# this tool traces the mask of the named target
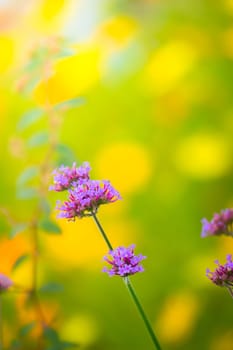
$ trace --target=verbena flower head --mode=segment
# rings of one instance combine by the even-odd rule
[[[76,163],[73,163],[72,167],[65,166],[63,165],[57,169],[55,169],[53,173],[54,177],[54,185],[50,186],[48,189],[53,190],[58,192],[66,190],[76,185],[77,184],[82,183],[89,179],[89,173],[91,168],[90,167],[88,162],[84,162],[81,166],[77,167],[76,168]]]
[[[10,278],[9,278],[3,274],[1,272],[0,274],[0,292],[6,291],[7,289],[13,285],[13,283]]]
[[[70,220],[75,220],[76,217],[79,218],[92,215],[92,214],[97,212],[98,208],[100,205],[114,202],[121,198],[119,193],[112,186],[109,181],[103,180],[87,180],[83,182],[78,184],[77,184],[71,189],[68,190],[69,194],[68,200],[63,203],[59,201],[57,203],[57,208],[60,212],[57,216],[61,218],[66,218]]]
[[[217,259],[215,262],[217,264],[217,268],[213,272],[208,269],[206,271],[206,275],[211,281],[217,285],[222,287],[226,287],[231,290],[233,291],[233,266],[232,255],[228,254],[226,258],[226,263],[222,266]]]
[[[109,251],[109,253],[110,257],[106,256],[105,255],[104,260],[110,264],[112,268],[108,269],[105,267],[102,272],[106,272],[111,276],[117,275],[123,277],[124,277],[135,274],[135,273],[144,271],[144,269],[140,263],[140,262],[146,258],[146,257],[140,254],[135,256],[134,251],[135,245],[133,244],[127,248],[125,247],[119,247],[113,250]]]
[[[202,231],[201,235],[202,237],[225,234],[229,236],[233,236],[233,209],[225,209],[220,212],[215,214],[210,222],[206,219],[204,218],[202,221]]]

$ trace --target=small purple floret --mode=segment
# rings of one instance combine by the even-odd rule
[[[58,192],[67,190],[68,194],[68,198],[65,202],[57,201],[57,208],[60,212],[58,215],[59,218],[66,218],[73,221],[77,218],[81,218],[86,216],[90,216],[96,213],[100,205],[114,202],[122,198],[120,195],[107,180],[91,180],[89,174],[91,168],[88,162],[84,162],[81,166],[77,167],[75,162],[72,167],[62,166],[54,171],[54,185],[50,186],[50,189]]]
[[[201,236],[204,237],[209,236],[220,235],[224,234],[229,236],[233,236],[233,209],[226,209],[224,210],[223,210],[219,213],[215,213],[211,221],[209,222],[206,218],[202,219],[202,231]]]
[[[111,276],[117,275],[123,277],[124,277],[135,274],[135,273],[144,271],[144,268],[139,263],[146,258],[146,257],[140,254],[135,256],[134,251],[135,245],[133,244],[127,248],[125,247],[119,247],[113,250],[109,251],[109,253],[110,257],[106,256],[103,259],[111,265],[111,269],[104,268],[102,272],[106,272]]]
[[[109,181],[103,180],[86,180],[85,182],[77,184],[71,189],[68,190],[69,194],[68,200],[63,203],[59,202],[57,204],[57,208],[60,212],[57,216],[61,218],[66,218],[70,220],[75,220],[76,217],[79,218],[92,215],[92,214],[97,212],[99,205],[111,203],[121,199],[120,195],[112,186]]]
[[[49,190],[57,191],[58,192],[66,190],[78,183],[78,184],[83,182],[87,180],[89,180],[89,173],[91,168],[90,167],[88,162],[84,162],[81,166],[77,167],[76,168],[76,163],[73,163],[72,167],[64,166],[63,165],[57,169],[53,171],[54,177],[54,185],[50,186]]]
[[[208,269],[206,271],[206,276],[214,283],[219,286],[224,287],[229,287],[227,288],[233,290],[233,266],[232,255],[228,254],[226,258],[226,263],[222,266],[217,259],[215,262],[217,266],[217,268],[213,272]]]
[[[7,290],[7,289],[13,285],[13,283],[10,278],[9,278],[3,274],[1,272],[0,274],[0,292]]]

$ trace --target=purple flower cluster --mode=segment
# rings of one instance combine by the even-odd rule
[[[106,272],[111,276],[117,275],[123,277],[124,277],[135,274],[135,273],[144,271],[143,267],[139,264],[142,260],[146,258],[146,257],[140,254],[135,256],[134,251],[135,245],[132,245],[127,248],[125,247],[119,247],[109,252],[111,259],[108,256],[104,257],[104,260],[108,262],[111,266],[111,269],[104,268],[102,272]]]
[[[207,219],[202,219],[202,231],[201,235],[202,237],[225,234],[229,236],[233,236],[233,209],[225,209],[220,212],[215,214],[210,222],[209,223]]]
[[[73,163],[72,167],[64,166],[63,165],[59,168],[54,170],[53,175],[54,173],[54,185],[50,186],[49,190],[53,190],[58,192],[66,190],[74,186],[79,183],[86,182],[84,181],[89,180],[89,172],[91,168],[90,167],[88,162],[84,162],[82,166],[76,167],[76,163]]]
[[[96,213],[100,205],[114,202],[121,198],[119,193],[112,186],[109,181],[103,180],[91,180],[89,174],[90,168],[89,164],[86,162],[77,168],[75,162],[71,168],[62,166],[54,172],[54,185],[50,187],[51,190],[58,191],[68,190],[68,199],[63,203],[60,201],[57,202],[57,208],[60,212],[57,217],[66,218],[69,220],[75,220],[76,217],[81,218],[86,216],[90,216],[94,213]]]
[[[226,260],[227,262],[223,265],[221,265],[217,259],[215,262],[217,264],[217,268],[212,272],[208,269],[206,270],[206,274],[209,279],[214,283],[219,286],[231,288],[233,287],[233,266],[232,255],[228,254],[230,255],[227,255]]]
[[[75,219],[76,217],[81,218],[85,216],[90,216],[93,212],[96,213],[99,206],[103,204],[114,202],[120,198],[119,194],[111,185],[108,181],[89,180],[78,185],[72,189],[68,190],[69,194],[68,200],[63,203],[58,201],[57,209],[61,211],[58,215],[59,218]]]
[[[8,277],[1,273],[0,274],[0,292],[7,290],[7,289],[13,285],[13,282]]]

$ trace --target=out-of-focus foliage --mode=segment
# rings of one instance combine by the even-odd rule
[[[145,262],[146,272],[132,279],[164,348],[175,350],[231,350],[233,342],[232,321],[232,301],[225,291],[210,284],[205,275],[205,267],[211,267],[215,258],[224,259],[226,254],[233,252],[232,238],[200,239],[200,221],[203,216],[210,218],[214,212],[233,205],[233,104],[232,100],[233,86],[233,6],[231,0],[169,0],[165,1],[153,0],[117,1],[113,0],[21,1],[0,1],[0,107],[1,199],[0,240],[1,272],[11,276],[15,283],[28,288],[31,282],[31,242],[27,227],[28,221],[38,197],[36,187],[40,177],[35,171],[47,154],[49,122],[46,112],[51,109],[64,117],[53,161],[54,166],[61,163],[88,160],[91,164],[93,177],[109,179],[122,195],[123,201],[101,208],[99,217],[114,246],[135,243],[148,258]],[[106,248],[92,220],[85,219],[71,223],[56,220],[54,208],[57,197],[43,189],[47,201],[41,202],[45,215],[39,226],[40,250],[38,280],[42,289],[41,298],[45,318],[58,330],[59,338],[89,350],[149,349],[153,346],[119,278],[111,279],[102,274],[102,258],[106,253]],[[8,345],[24,324],[31,338],[36,339],[39,331],[33,324],[36,316],[30,307],[25,308],[25,295],[4,295],[4,339]],[[46,336],[51,342],[52,331]],[[64,288],[57,293],[61,284]]]

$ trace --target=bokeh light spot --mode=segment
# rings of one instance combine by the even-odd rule
[[[112,48],[121,48],[127,45],[134,36],[138,26],[136,20],[130,17],[121,15],[122,16],[116,16],[102,23],[102,25],[98,28],[97,37],[103,44],[112,46]]]
[[[149,87],[158,94],[162,94],[166,93],[171,89],[184,78],[187,73],[192,69],[196,61],[197,57],[197,53],[194,47],[187,42],[177,41],[173,41],[157,49],[151,57],[146,68],[146,80]]]
[[[181,141],[181,143],[179,144],[175,154],[175,161],[177,168],[186,174],[193,177],[203,179],[215,178],[224,175],[229,170],[231,163],[231,156],[230,149],[228,143],[226,139],[219,135],[207,134],[202,133],[193,135]]]
[[[13,60],[14,60],[15,46],[14,42],[12,38],[7,36],[0,36],[0,45],[1,49],[0,62],[0,73],[4,73],[12,64]]]
[[[187,338],[191,332],[196,320],[197,313],[199,308],[198,301],[194,295],[188,292],[182,292],[175,295],[170,296],[166,301],[163,308],[158,320],[157,327],[159,333],[161,338],[164,342],[171,343],[181,342]]]
[[[97,155],[96,164],[97,173],[99,178],[109,179],[113,185],[115,187],[119,190],[121,194],[135,191],[145,186],[150,176],[152,170],[152,166],[150,158],[148,153],[146,149],[142,145],[134,143],[119,143],[110,145],[101,150],[99,154]]]
[[[86,314],[81,314],[83,315],[78,315],[66,320],[61,329],[61,336],[65,339],[71,342],[76,342],[85,346],[89,345],[95,342],[98,335],[98,327],[94,319],[90,316]]]
[[[93,86],[98,81],[100,74],[100,53],[97,47],[80,48],[79,52],[73,56],[58,60],[54,66],[54,72],[51,77],[40,82],[35,88],[34,95],[36,102],[41,105],[55,104],[81,95]]]
[[[85,218],[74,222],[69,222],[65,220],[59,220],[58,223],[61,227],[62,231],[62,235],[52,235],[44,234],[44,239],[43,240],[47,255],[52,256],[55,262],[59,262],[63,267],[73,267],[80,266],[83,268],[94,269],[101,269],[100,264],[104,255],[106,255],[108,249],[92,218]],[[125,241],[128,243],[130,242],[130,237],[134,236],[134,226],[130,223],[119,220],[113,223],[109,222],[105,223],[104,226],[110,240],[113,246]],[[104,206],[99,209],[104,211]]]
[[[214,337],[214,339],[210,347],[210,350],[232,350],[233,338],[233,331],[231,330],[228,331],[223,333],[221,331],[221,335],[217,336],[219,337]]]

